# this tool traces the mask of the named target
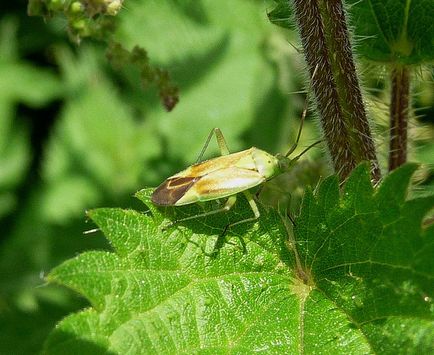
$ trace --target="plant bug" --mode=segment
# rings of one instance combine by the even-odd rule
[[[307,112],[307,100],[306,102],[297,136],[295,142],[285,155],[279,154],[274,156],[261,149],[255,147],[235,153],[230,153],[223,135],[219,128],[215,128],[211,131],[195,164],[180,172],[168,178],[154,190],[151,199],[154,204],[160,206],[180,206],[195,203],[227,198],[226,202],[222,207],[215,210],[184,218],[171,222],[169,226],[179,222],[203,217],[222,212],[229,211],[235,203],[238,193],[244,194],[253,212],[253,217],[241,220],[226,226],[222,234],[223,235],[229,227],[242,223],[253,221],[260,217],[260,213],[254,198],[249,190],[264,183],[282,173],[288,171],[305,152],[322,141],[317,141],[309,146],[293,159],[288,156],[296,149],[301,135],[302,126]],[[220,150],[221,156],[209,160],[201,161],[213,135],[215,135]]]

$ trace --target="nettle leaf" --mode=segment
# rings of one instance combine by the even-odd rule
[[[408,65],[425,63],[434,60],[434,48],[432,40],[434,36],[434,27],[431,22],[434,17],[434,8],[432,0],[368,0],[364,1],[356,0],[349,0],[347,9],[356,40],[357,45],[356,50],[363,56],[371,60],[386,63],[399,63]],[[268,14],[269,20],[276,25],[286,28],[293,28],[292,11],[289,1],[283,0],[275,0],[275,6]]]
[[[368,339],[373,351],[379,353],[413,353],[417,350],[428,353],[434,343],[434,310],[432,302],[434,294],[434,265],[432,256],[434,251],[434,227],[421,229],[422,221],[427,212],[434,207],[434,196],[405,200],[407,186],[416,166],[408,163],[386,178],[377,191],[373,190],[369,180],[369,172],[364,165],[357,168],[346,183],[344,194],[338,201],[339,192],[337,179],[333,177],[327,179],[322,183],[316,196],[311,193],[306,194],[297,224],[296,233],[299,237],[298,251],[305,267],[312,275],[315,285],[326,298],[334,300],[335,304]]]
[[[67,317],[53,330],[45,345],[46,353],[189,353],[331,353],[335,354],[390,353],[429,353],[434,342],[434,308],[432,302],[434,296],[433,227],[421,228],[423,218],[434,205],[434,196],[406,200],[407,186],[416,166],[409,164],[395,170],[376,190],[371,186],[368,165],[358,166],[347,182],[341,196],[336,176],[325,179],[314,192],[307,191],[293,233],[289,233],[281,217],[275,211],[261,208],[261,218],[250,227],[242,224],[231,228],[225,238],[218,237],[225,225],[251,215],[246,201],[241,198],[232,212],[179,223],[176,227],[162,230],[168,221],[200,213],[215,207],[218,202],[174,208],[157,208],[150,203],[151,189],[141,190],[136,196],[150,208],[148,213],[117,209],[99,209],[88,212],[90,217],[110,241],[114,251],[94,251],[84,253],[54,269],[47,279],[77,291],[89,300],[92,307]]]
[[[432,0],[416,0],[412,1],[402,0],[371,0],[367,1],[351,0],[350,12],[355,34],[359,39],[357,43],[357,51],[364,56],[375,61],[407,64],[420,64],[434,60],[434,48],[433,44],[434,30],[432,23],[434,16],[434,8]]]

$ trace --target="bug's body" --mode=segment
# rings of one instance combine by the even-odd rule
[[[272,178],[281,172],[279,168],[278,159],[272,155],[253,146],[252,148],[239,152],[222,156],[195,164],[175,175],[168,178],[156,189],[152,195],[152,202],[157,205],[178,206],[189,204],[202,201],[208,201],[228,197],[257,186]]]
[[[210,133],[196,163],[184,170],[168,178],[159,186],[155,189],[151,197],[152,202],[156,205],[165,206],[180,206],[205,201],[227,198],[226,203],[221,208],[194,216],[190,216],[171,223],[172,225],[178,222],[206,216],[228,210],[234,205],[238,193],[244,194],[255,216],[227,225],[223,232],[223,235],[229,227],[242,223],[259,219],[260,213],[253,197],[248,190],[261,184],[281,173],[289,170],[292,165],[308,150],[320,142],[316,142],[307,147],[304,151],[291,160],[289,156],[296,149],[301,133],[302,126],[307,110],[307,100],[306,100],[297,137],[295,142],[285,155],[278,154],[274,156],[264,151],[254,147],[240,152],[230,154],[222,133],[219,128],[214,128]],[[204,161],[200,161],[213,135],[215,135],[222,156]],[[315,77],[316,67],[311,77]]]
[[[178,222],[206,216],[228,210],[235,204],[237,193],[243,193],[246,197],[248,202],[255,216],[230,224],[224,229],[223,234],[231,226],[246,222],[253,221],[259,218],[260,213],[253,197],[248,190],[261,184],[281,173],[288,170],[299,158],[304,152],[292,159],[288,158],[289,154],[293,152],[297,144],[297,141],[285,156],[278,154],[274,156],[264,151],[254,147],[240,152],[230,154],[223,136],[219,129],[215,128],[211,132],[199,157],[199,162],[168,178],[158,187],[154,191],[151,197],[152,202],[156,205],[165,206],[180,206],[200,202],[226,198],[226,202],[221,208],[197,215],[184,218],[171,223],[172,225]],[[202,156],[206,149],[213,134],[215,134],[222,156],[208,160],[200,162]],[[317,142],[308,147],[305,151],[318,143]]]

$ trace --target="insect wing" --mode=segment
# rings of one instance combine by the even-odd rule
[[[241,162],[243,164],[242,168],[254,169],[254,162],[252,161],[250,153],[251,149],[240,152],[218,157],[195,164],[165,180],[153,193],[151,199],[154,204],[159,205],[164,205],[168,206],[180,204],[178,202],[196,182],[204,177],[217,171],[235,166]],[[185,204],[200,201],[196,198],[190,202],[182,203]]]
[[[154,204],[164,206],[170,206],[175,205],[178,200],[191,188],[200,177],[183,177],[171,177],[166,180],[159,186],[155,189],[152,195],[151,199]]]
[[[255,164],[252,158],[251,151],[255,148],[250,148],[250,149],[235,153],[227,155],[221,156],[198,163],[193,165],[189,167],[183,171],[173,176],[173,177],[188,176],[198,177],[202,177],[212,172],[227,168],[234,167],[240,167],[248,169],[255,169]]]
[[[157,205],[176,206],[188,204],[200,201],[207,201],[226,197],[248,189],[263,183],[271,174],[264,171],[263,167],[271,164],[273,170],[276,165],[272,156],[267,153],[256,148],[252,148],[239,152],[211,159],[191,166],[177,174],[170,177],[159,186],[153,193],[151,198],[153,203]]]
[[[194,181],[184,194],[174,205],[182,205],[202,201],[207,201],[227,197],[256,186],[264,182],[266,180],[257,171],[253,170],[234,167],[230,167],[217,170],[206,175]]]
[[[178,206],[192,203],[200,201],[207,201],[226,197],[251,188],[260,184],[265,181],[264,177],[254,170],[232,167],[215,170],[201,177],[177,176],[170,177],[158,187],[152,194],[152,202],[157,205]]]

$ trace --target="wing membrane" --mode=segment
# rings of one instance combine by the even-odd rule
[[[181,198],[176,203],[176,205],[182,205],[202,201],[207,201],[230,196],[258,185],[265,181],[265,178],[262,176],[255,170],[246,169],[234,167],[219,169],[203,176],[193,183]]]
[[[196,181],[201,178],[195,177],[175,177],[173,178],[169,178],[160,185],[153,193],[151,199],[154,204],[159,205],[175,205],[178,200],[194,185]]]
[[[170,177],[159,186],[153,193],[151,198],[153,203],[157,205],[183,205],[200,201],[207,201],[226,197],[259,185],[267,179],[258,172],[255,161],[253,152],[258,150],[254,147],[247,150],[211,159],[191,166],[177,174]]]

